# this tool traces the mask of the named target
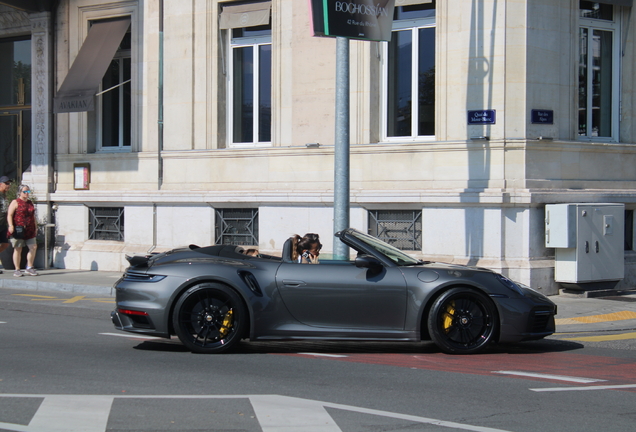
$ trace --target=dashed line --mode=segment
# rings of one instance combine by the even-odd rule
[[[491,373],[519,376],[538,378],[548,379],[553,380],[573,382],[580,383],[586,383],[603,382],[607,380],[598,379],[575,377],[567,376],[536,373],[517,371],[494,371]]]
[[[558,325],[579,324],[600,323],[605,322],[625,320],[636,319],[636,312],[630,311],[620,311],[613,313],[580,317],[566,318],[555,319],[555,323]]]
[[[546,388],[530,388],[529,390],[537,392],[548,392],[555,391],[553,392],[564,391],[578,391],[601,390],[608,390],[621,389],[636,388],[636,384],[628,384],[626,385],[619,385],[597,386],[575,387],[568,387]]]
[[[158,339],[165,339],[163,338],[150,336],[140,335],[139,336],[131,334],[127,334],[109,333],[98,333],[101,335],[124,337],[136,339],[145,339],[149,340]]]
[[[85,296],[75,296],[67,299],[51,296],[28,294],[11,294],[15,296],[30,297],[32,301],[61,301],[62,303],[69,304],[76,303],[81,300],[89,301],[94,302],[115,304],[115,300],[111,298],[88,298]]]
[[[345,355],[328,354],[320,353],[302,352],[296,353],[300,355],[317,356],[335,358],[346,358],[349,356]]]
[[[636,332],[629,333],[625,333],[613,335],[591,336],[586,336],[571,338],[563,338],[560,340],[582,341],[595,342],[610,341],[625,340],[636,339]]]

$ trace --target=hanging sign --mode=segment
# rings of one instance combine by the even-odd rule
[[[391,37],[395,0],[309,0],[313,35],[327,37],[345,37],[353,39],[376,41],[390,41]]]

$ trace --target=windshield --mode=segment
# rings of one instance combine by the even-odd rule
[[[350,233],[356,238],[372,247],[399,265],[413,265],[420,264],[421,261],[410,256],[398,249],[374,237],[355,230],[351,230]]]

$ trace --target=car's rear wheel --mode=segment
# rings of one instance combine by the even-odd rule
[[[433,304],[428,317],[428,329],[432,340],[443,352],[454,354],[469,354],[476,353],[482,350],[493,340],[498,327],[496,308],[492,301],[482,293],[470,288],[453,288],[441,294]]]
[[[182,295],[176,303],[173,318],[173,324],[175,331],[181,342],[193,352],[204,353],[220,353],[230,349],[239,342],[246,324],[247,313],[244,305],[238,294],[230,288],[224,285],[215,283],[202,283],[191,288]]]

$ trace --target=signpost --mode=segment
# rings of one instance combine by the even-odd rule
[[[349,227],[350,203],[350,186],[349,92],[349,38],[373,41],[389,41],[391,37],[393,15],[395,0],[309,0],[313,36],[336,37],[336,102],[335,125],[334,174],[334,233]],[[343,242],[335,242],[333,251],[334,259],[347,260],[349,253],[348,248]]]

